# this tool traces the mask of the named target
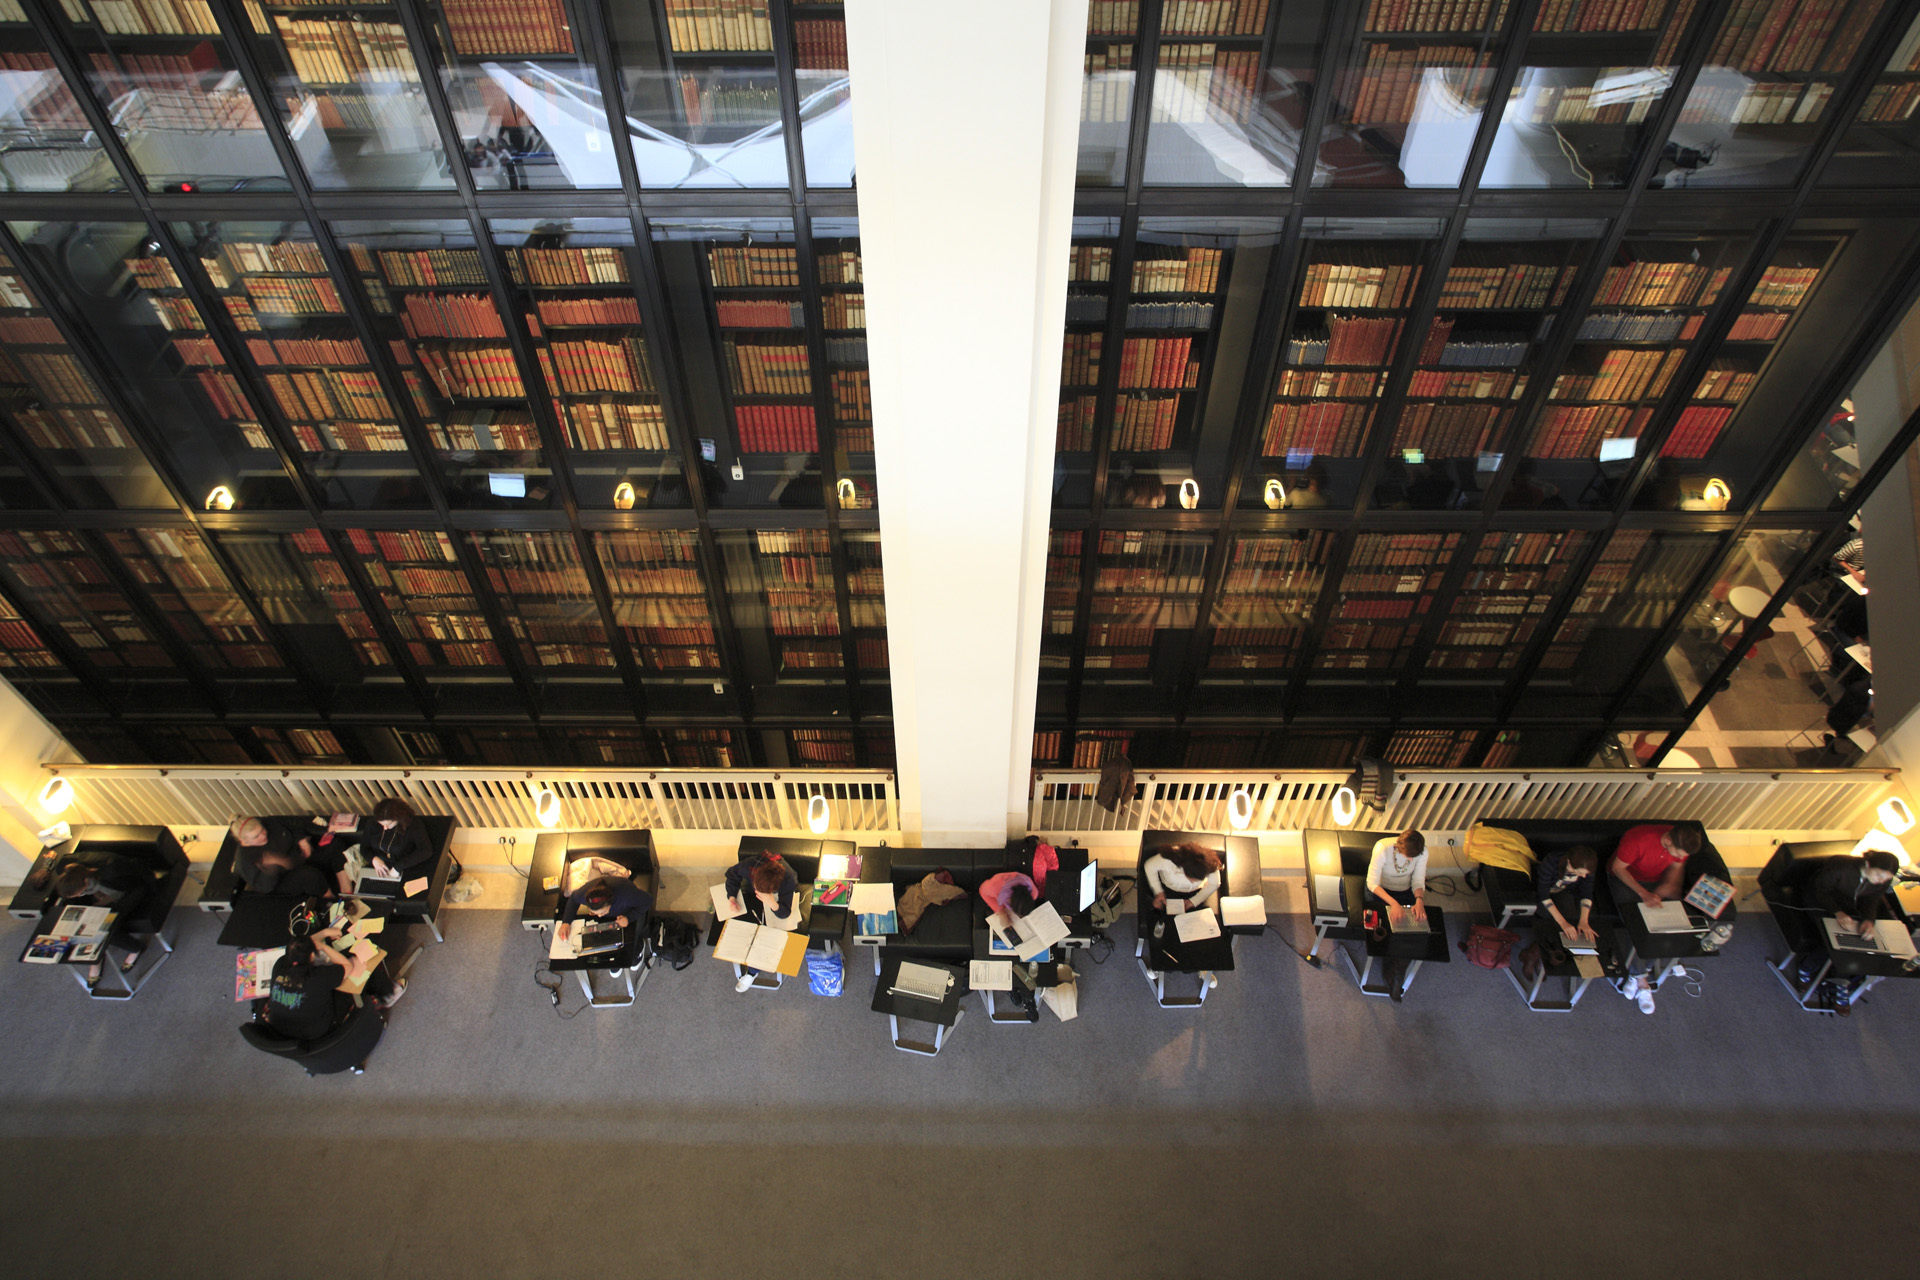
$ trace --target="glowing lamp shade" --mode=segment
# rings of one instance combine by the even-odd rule
[[[540,787],[533,794],[535,817],[544,828],[555,828],[561,817],[561,805],[560,798],[554,790],[548,787]]]
[[[1271,510],[1280,510],[1284,508],[1286,500],[1286,495],[1284,487],[1281,481],[1276,478],[1267,480],[1263,492],[1263,500],[1266,507]]]
[[[1915,817],[1911,809],[1903,799],[1892,797],[1882,803],[1877,810],[1883,829],[1895,836],[1904,835],[1915,826]]]
[[[1237,831],[1243,831],[1250,825],[1253,807],[1250,794],[1245,788],[1238,788],[1231,794],[1228,806],[1228,820],[1233,829]]]
[[[1900,840],[1880,829],[1874,829],[1861,838],[1850,852],[1851,856],[1858,857],[1873,851],[1881,851],[1893,854],[1903,866],[1912,866],[1911,859]]]
[[[1724,510],[1730,502],[1732,496],[1730,486],[1722,479],[1714,477],[1708,479],[1702,490],[1702,500],[1713,510]]]
[[[1179,501],[1182,508],[1188,510],[1193,510],[1197,507],[1200,494],[1199,487],[1196,480],[1189,478],[1182,481],[1179,491]]]
[[[1342,785],[1334,791],[1331,804],[1332,815],[1336,824],[1342,827],[1351,826],[1356,819],[1358,810],[1358,799],[1353,789],[1346,785]]]
[[[224,512],[232,510],[236,501],[234,495],[228,486],[220,485],[212,489],[207,496],[205,502],[205,510]]]
[[[74,790],[69,780],[60,776],[54,776],[39,791],[37,801],[44,811],[50,814],[58,814],[66,811],[70,806],[74,797]]]
[[[807,818],[809,829],[815,834],[823,834],[828,828],[830,815],[827,800],[823,795],[815,793],[809,800]]]
[[[836,492],[839,504],[842,509],[855,509],[858,504],[858,495],[854,482],[849,478],[842,477],[837,481]]]
[[[629,482],[623,481],[616,485],[613,495],[613,502],[616,509],[621,510],[632,510],[636,502],[636,492],[634,486]]]

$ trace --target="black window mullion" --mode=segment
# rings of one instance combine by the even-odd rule
[[[135,201],[145,206],[146,187],[144,178],[129,156],[110,117],[94,95],[91,80],[79,58],[71,27],[58,0],[18,0],[90,125],[96,139]]]

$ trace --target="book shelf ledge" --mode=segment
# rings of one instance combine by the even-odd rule
[[[773,50],[767,49],[728,50],[724,49],[702,50],[670,50],[670,56],[675,60],[686,59],[734,61],[747,60],[772,62],[774,55]]]

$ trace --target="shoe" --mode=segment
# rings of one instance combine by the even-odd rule
[[[1637,975],[1629,975],[1620,989],[1622,994],[1627,999],[1635,999],[1641,990],[1641,978]]]
[[[1643,987],[1638,992],[1637,1001],[1643,1014],[1652,1015],[1655,1011],[1655,1003],[1653,991]]]
[[[125,956],[120,963],[119,967],[122,973],[128,973],[135,967],[145,951],[147,943],[143,942],[129,948]]]
[[[744,993],[753,986],[756,975],[751,972],[746,972],[738,979],[735,986],[736,992]]]
[[[1199,975],[1206,987],[1210,989],[1217,987],[1218,983],[1217,975],[1212,971],[1201,971]]]
[[[404,995],[408,988],[407,983],[400,981],[395,983],[392,992],[381,1001],[377,1002],[382,1009],[391,1009]]]

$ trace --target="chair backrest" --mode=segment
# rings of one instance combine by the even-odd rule
[[[993,875],[1011,868],[1013,856],[1004,849],[935,849],[918,848],[893,850],[890,878],[898,890],[918,882],[943,867],[952,873],[956,886],[976,895],[980,884]]]
[[[1795,892],[1805,887],[1832,858],[1850,854],[1854,846],[1853,842],[1841,840],[1781,844],[1760,873],[1759,883],[1765,897],[1771,901],[1781,894]]]
[[[254,1048],[277,1056],[296,1057],[302,1052],[300,1042],[261,1023],[254,1022],[242,1025],[239,1030],[244,1040]]]
[[[1341,829],[1316,829],[1304,830],[1303,837],[1309,874],[1336,874],[1344,876],[1365,875],[1370,864],[1373,847],[1381,838],[1393,838],[1400,833]],[[1338,856],[1339,867],[1337,872],[1322,870],[1322,866],[1335,852]]]

